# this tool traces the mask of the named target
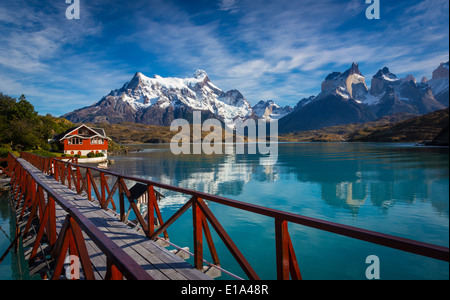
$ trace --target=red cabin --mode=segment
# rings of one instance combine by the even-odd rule
[[[108,145],[108,141],[112,140],[106,136],[104,129],[98,128],[91,128],[83,124],[77,127],[74,127],[59,135],[54,137],[54,140],[60,142],[63,147],[64,153],[73,155],[77,154],[85,156],[91,152],[95,154],[99,153],[103,153],[104,156],[107,157]]]

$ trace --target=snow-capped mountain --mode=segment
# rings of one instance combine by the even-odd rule
[[[412,113],[418,115],[424,114],[448,107],[449,96],[448,71],[448,63],[443,63],[434,71],[432,80],[428,81],[424,79],[419,84],[412,74],[400,79],[386,67],[379,70],[372,78],[370,90],[366,85],[365,78],[359,69],[358,64],[353,63],[350,68],[343,73],[339,72],[333,72],[326,77],[322,84],[320,93],[315,97],[304,98],[295,106],[293,112],[280,120],[280,132],[318,129],[324,127],[352,123],[360,123],[374,120],[381,117],[397,113]]]
[[[410,75],[400,79],[386,67],[377,72],[373,77],[370,91],[363,100],[362,103],[369,106],[374,113],[379,117],[401,112],[419,114],[424,114],[446,108],[446,106],[438,101],[435,97],[431,87],[428,83],[424,82],[418,83],[414,76]],[[447,90],[448,88],[448,74],[447,76]]]
[[[293,108],[289,106],[282,107],[277,104],[273,101],[271,100],[265,101],[261,100],[254,106],[252,107],[253,111],[258,118],[263,119],[269,122],[271,121],[280,119],[293,111]]]
[[[134,75],[130,82],[111,92],[94,105],[76,110],[61,117],[76,123],[85,122],[99,123],[104,122],[114,123],[125,122],[133,122],[152,125],[169,126],[174,119],[183,118],[191,122],[193,110],[202,111],[202,119],[215,118],[230,126],[235,119],[259,118],[268,121],[279,120],[279,131],[284,132],[318,129],[324,127],[352,123],[368,122],[384,116],[399,113],[411,113],[419,115],[446,108],[449,104],[449,63],[443,63],[433,72],[431,81],[423,78],[420,83],[411,75],[400,79],[385,66],[372,77],[370,89],[366,84],[365,77],[361,72],[357,63],[353,63],[345,72],[331,72],[322,83],[320,94],[300,100],[294,108],[287,106],[281,107],[271,100],[258,102],[253,108],[238,90],[223,91],[211,82],[206,72],[198,69],[193,76],[187,78],[163,77],[156,75],[148,77],[139,72]]]
[[[316,97],[312,96],[301,100],[295,107],[294,111],[279,121],[279,130],[283,133],[295,131],[313,130],[329,126],[351,123],[361,123],[371,121],[375,119],[374,113],[367,107],[361,104],[363,100],[365,100],[369,90],[366,85],[364,76],[360,72],[358,64],[353,63],[351,67],[343,73],[339,72],[334,72],[328,75],[322,83],[321,87],[321,91]]]
[[[446,108],[433,96],[448,91],[448,64],[442,64],[437,70],[433,72],[433,79],[428,82],[424,82],[418,83],[412,75],[409,75],[404,78],[399,78],[386,67],[379,70],[372,78],[370,90],[366,85],[365,78],[360,71],[357,64],[353,63],[351,67],[343,73],[339,72],[334,72],[328,75],[322,84],[321,92],[315,99],[316,101],[330,95],[336,95],[340,96],[344,99],[352,99],[368,107],[378,116],[394,113],[399,111],[420,114],[424,114],[436,110]],[[386,109],[387,104],[393,106],[392,110]]]
[[[387,67],[383,67],[385,68],[379,70],[372,78],[370,93],[372,95],[376,98],[381,98],[381,97],[384,93],[389,85],[397,84],[398,80],[398,79],[396,75],[390,72],[390,71]]]
[[[252,117],[253,112],[250,104],[239,91],[235,90],[225,92],[213,84],[204,70],[197,70],[192,78],[166,78],[156,75],[148,77],[139,72],[135,74],[131,81],[123,85],[123,87],[112,91],[95,104],[64,115],[63,117],[73,122],[103,122],[116,123],[126,121],[147,124],[168,126],[175,119],[180,117],[189,118],[193,110],[200,110],[208,117],[215,117],[221,120],[226,124],[231,124],[236,117],[243,119]]]
[[[321,92],[316,98],[315,100],[319,100],[330,95],[338,95],[345,99],[351,98],[357,100],[363,100],[368,93],[368,89],[366,85],[364,76],[361,73],[357,64],[353,63],[349,69],[343,73],[339,72],[334,72],[328,75],[322,83]]]

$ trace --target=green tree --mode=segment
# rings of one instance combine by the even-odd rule
[[[31,122],[33,122],[37,120],[38,114],[35,110],[33,105],[29,102],[28,102],[23,94],[19,97],[19,101],[15,104],[14,108],[10,114],[9,116],[11,120],[27,120]]]
[[[16,150],[28,150],[37,149],[50,150],[51,146],[48,141],[52,138],[54,134],[58,134],[63,132],[74,125],[62,119],[55,118],[48,114],[45,116],[39,116],[34,107],[31,103],[27,101],[25,96],[21,95],[18,100],[0,93],[0,147]]]

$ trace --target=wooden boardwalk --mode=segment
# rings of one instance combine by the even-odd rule
[[[126,279],[148,280],[152,279],[199,280],[212,279],[200,271],[205,269],[203,254],[205,239],[214,263],[205,262],[216,269],[222,270],[209,226],[211,226],[250,280],[261,279],[207,205],[206,201],[272,218],[275,226],[274,238],[277,280],[302,279],[288,227],[289,222],[295,224],[447,262],[449,258],[449,247],[431,244],[286,212],[157,182],[78,164],[75,158],[67,162],[60,159],[47,158],[23,152],[19,159],[10,153],[7,160],[9,167],[0,169],[11,178],[12,199],[16,204],[20,232],[16,233],[15,241],[23,234],[25,252],[33,263],[33,271],[47,266],[49,277],[56,279],[64,278],[63,269],[67,252],[79,255],[85,279]],[[192,210],[193,246],[193,266],[155,242],[162,234],[168,239],[167,228],[188,210]],[[191,198],[168,219],[164,221],[158,208],[158,192],[155,188],[177,192]],[[124,224],[128,217],[125,202],[125,196],[137,219],[137,224],[145,234],[138,232]],[[136,204],[147,204],[148,212],[144,217]],[[34,216],[30,220],[36,220],[36,226],[29,230],[31,222],[26,221],[29,215]],[[106,181],[107,177],[115,182],[111,190]],[[117,208],[112,200],[115,194],[119,199]],[[129,189],[125,181],[134,182],[134,186]],[[107,210],[110,204],[117,213]]]
[[[97,201],[89,201],[84,194],[79,194],[58,182],[52,177],[45,174],[25,160],[19,158],[20,162],[24,167],[28,171],[38,178],[54,191],[58,193],[94,224],[108,237],[148,273],[153,278],[159,280],[212,280],[202,272],[194,268],[188,263],[154,241],[150,240],[140,233],[119,221],[117,216],[111,212],[102,209]],[[95,279],[104,279],[107,271],[107,261],[105,256],[92,240],[84,233],[83,234],[91,262],[94,270]],[[67,213],[63,208],[56,204],[55,210],[57,231],[61,228],[66,217]],[[25,247],[33,242],[32,237],[28,237],[24,242]],[[25,253],[25,258],[29,257],[31,249]],[[18,224],[23,227],[27,220],[25,220]],[[21,209],[17,209],[18,215]]]

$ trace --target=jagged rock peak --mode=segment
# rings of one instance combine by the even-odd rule
[[[346,99],[352,98],[356,100],[364,100],[367,93],[368,89],[365,83],[365,79],[361,72],[360,72],[358,64],[354,62],[349,69],[347,69],[344,73],[338,72],[334,72],[328,75],[322,83],[321,89],[321,93],[317,96],[315,100],[321,99],[331,94],[336,94],[341,96]]]
[[[404,78],[400,80],[408,82],[414,82],[412,83],[417,84],[417,80],[416,79],[413,75],[410,74],[408,75]]]
[[[353,62],[350,68],[346,71],[345,71],[343,75],[346,76],[352,75],[355,74],[362,76],[362,73],[360,72],[358,64],[355,62]]]
[[[125,84],[125,86],[129,89],[135,88],[142,80],[143,77],[145,77],[142,73],[138,72],[136,72],[131,80],[128,84]]]
[[[385,92],[387,87],[394,84],[398,84],[399,80],[395,74],[391,73],[388,67],[381,68],[372,78],[371,86],[370,90],[370,94],[379,96]]]
[[[350,68],[345,71],[344,73],[340,72],[333,72],[328,75],[325,79],[326,80],[335,80],[348,77],[349,76],[355,74],[362,76],[363,76],[359,69],[359,67],[357,63],[353,62]]]
[[[449,62],[445,62],[447,63],[441,63],[439,67],[435,70],[433,71],[432,75],[432,79],[436,79],[449,77]]]
[[[381,69],[373,76],[373,78],[377,78],[386,80],[391,81],[397,80],[397,76],[395,74],[391,73],[388,67],[385,67]]]
[[[204,79],[208,78],[209,80],[208,75],[206,71],[201,69],[197,69],[193,76],[194,78],[199,79]]]
[[[333,72],[329,74],[325,79],[326,80],[334,80],[340,77],[343,74],[340,72]]]

